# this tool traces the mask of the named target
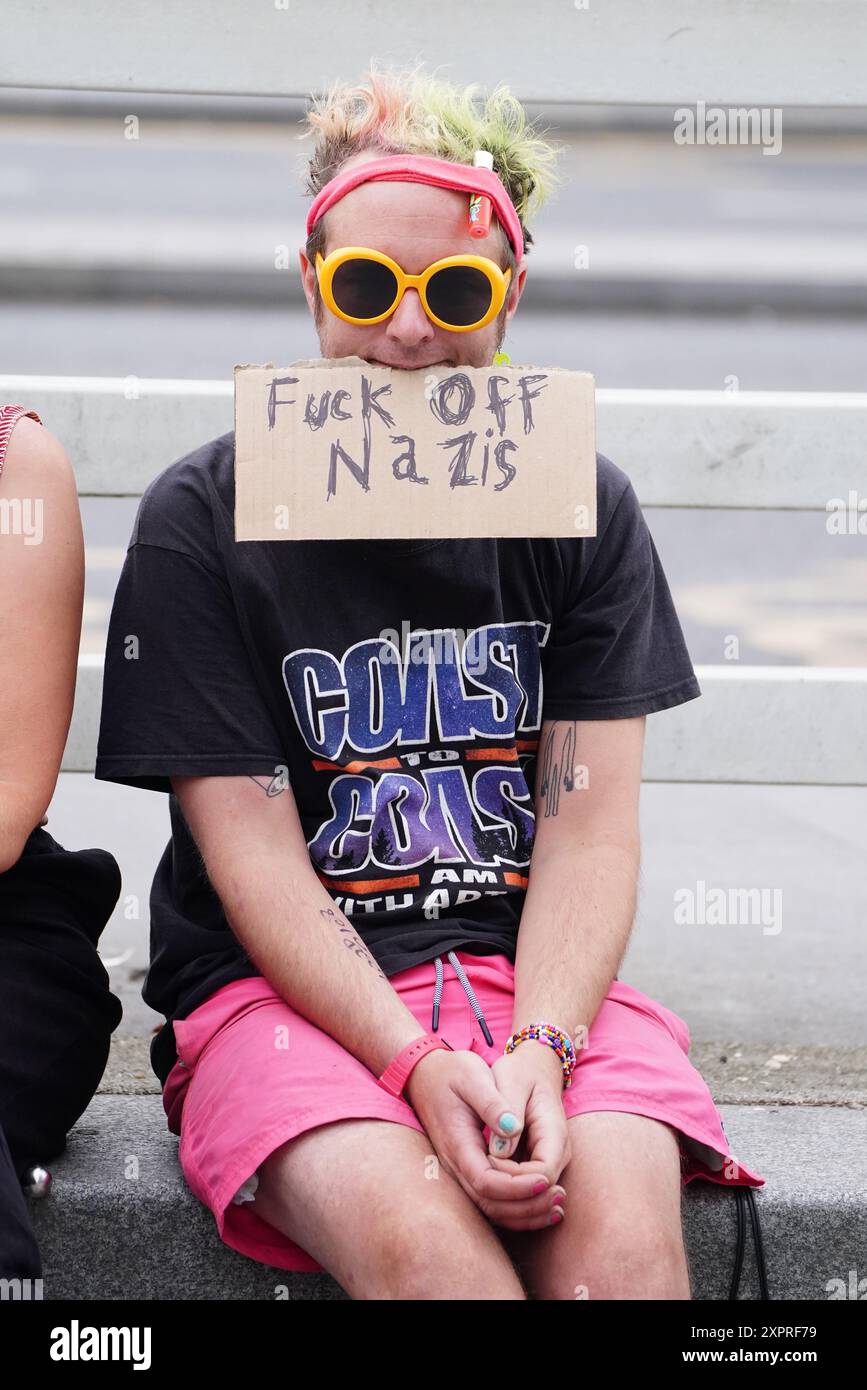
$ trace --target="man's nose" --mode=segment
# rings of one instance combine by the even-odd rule
[[[417,290],[408,287],[401,301],[387,323],[387,334],[399,341],[408,344],[420,342],[433,336],[434,326],[427,316]]]

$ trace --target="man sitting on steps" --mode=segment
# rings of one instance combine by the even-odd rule
[[[680,1192],[691,1178],[756,1186],[764,1182],[733,1159],[708,1087],[688,1058],[689,1031],[678,1015],[616,977],[633,926],[639,865],[639,797],[645,717],[700,695],[660,561],[628,476],[601,454],[597,459],[597,535],[583,539],[234,541],[234,436],[226,433],[163,470],[143,495],[110,618],[96,777],[169,793],[172,838],[157,868],[151,897],[152,958],[143,997],[168,1019],[151,1050],[184,1175],[229,1246],[273,1267],[329,1271],[354,1299],[689,1299]],[[483,101],[415,71],[370,73],[362,86],[335,86],[311,105],[310,212],[300,271],[323,355],[425,372],[489,365],[525,288],[530,217],[553,183],[553,154],[504,87]],[[441,649],[454,701],[434,702],[400,650],[397,663],[380,661],[386,632],[455,634]],[[468,192],[478,187],[494,204],[489,237],[480,242],[467,229]],[[441,259],[481,254],[487,266],[457,265],[402,293],[398,269],[416,276]],[[493,155],[493,172],[472,168],[476,149]],[[471,665],[483,638],[491,669]]]

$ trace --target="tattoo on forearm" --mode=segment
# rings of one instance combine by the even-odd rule
[[[387,980],[388,978],[352,926],[347,923],[333,908],[320,909],[320,915],[338,928],[345,946],[352,951],[354,955],[366,961],[368,965],[378,973],[382,979]]]
[[[287,765],[278,765],[273,776],[265,783],[255,774],[247,774],[250,779],[265,792],[266,796],[272,797],[289,788],[288,771]]]
[[[565,792],[571,792],[575,788],[574,765],[576,746],[576,735],[575,720],[567,723],[556,722],[550,730],[543,749],[540,775],[539,794],[543,804],[545,818],[558,815],[561,786]]]

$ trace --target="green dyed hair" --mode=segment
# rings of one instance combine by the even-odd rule
[[[313,132],[316,142],[309,164],[306,192],[312,199],[352,156],[370,150],[382,155],[402,153],[423,154],[472,165],[475,150],[483,148],[492,154],[494,171],[502,179],[521,222],[525,251],[534,241],[526,225],[552,193],[561,179],[554,166],[561,151],[541,137],[545,134],[529,124],[522,105],[503,83],[477,102],[478,83],[459,88],[422,71],[422,62],[408,68],[380,68],[372,61],[362,83],[355,86],[335,81],[323,94],[310,98],[302,140]],[[313,229],[304,250],[312,265],[326,243],[326,212]],[[515,272],[517,260],[508,237],[497,221],[506,267]]]

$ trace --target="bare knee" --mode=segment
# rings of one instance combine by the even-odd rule
[[[561,1180],[568,1194],[565,1220],[555,1229],[534,1235],[529,1262],[530,1287],[538,1297],[561,1299],[690,1299],[689,1274],[683,1239],[679,1158],[676,1132],[670,1125],[642,1116],[617,1112],[597,1112],[575,1117],[569,1122],[574,1156]]]
[[[436,1182],[427,1180],[430,1140],[393,1124],[355,1120],[308,1132],[275,1151],[261,1167],[256,1212],[292,1239],[328,1269],[353,1299],[523,1299],[527,1296],[512,1262],[493,1228],[455,1178],[441,1170]]]
[[[506,1251],[487,1220],[475,1209],[464,1211],[432,1205],[411,1213],[396,1213],[377,1230],[372,1246],[373,1256],[362,1297],[380,1299],[420,1300],[433,1299],[462,1300],[524,1300],[526,1295],[520,1279]]]
[[[551,1256],[537,1282],[537,1296],[550,1299],[601,1300],[686,1300],[691,1298],[688,1267],[681,1224],[660,1223],[649,1216],[628,1222],[619,1217],[595,1222],[583,1231],[560,1229],[547,1233]]]

